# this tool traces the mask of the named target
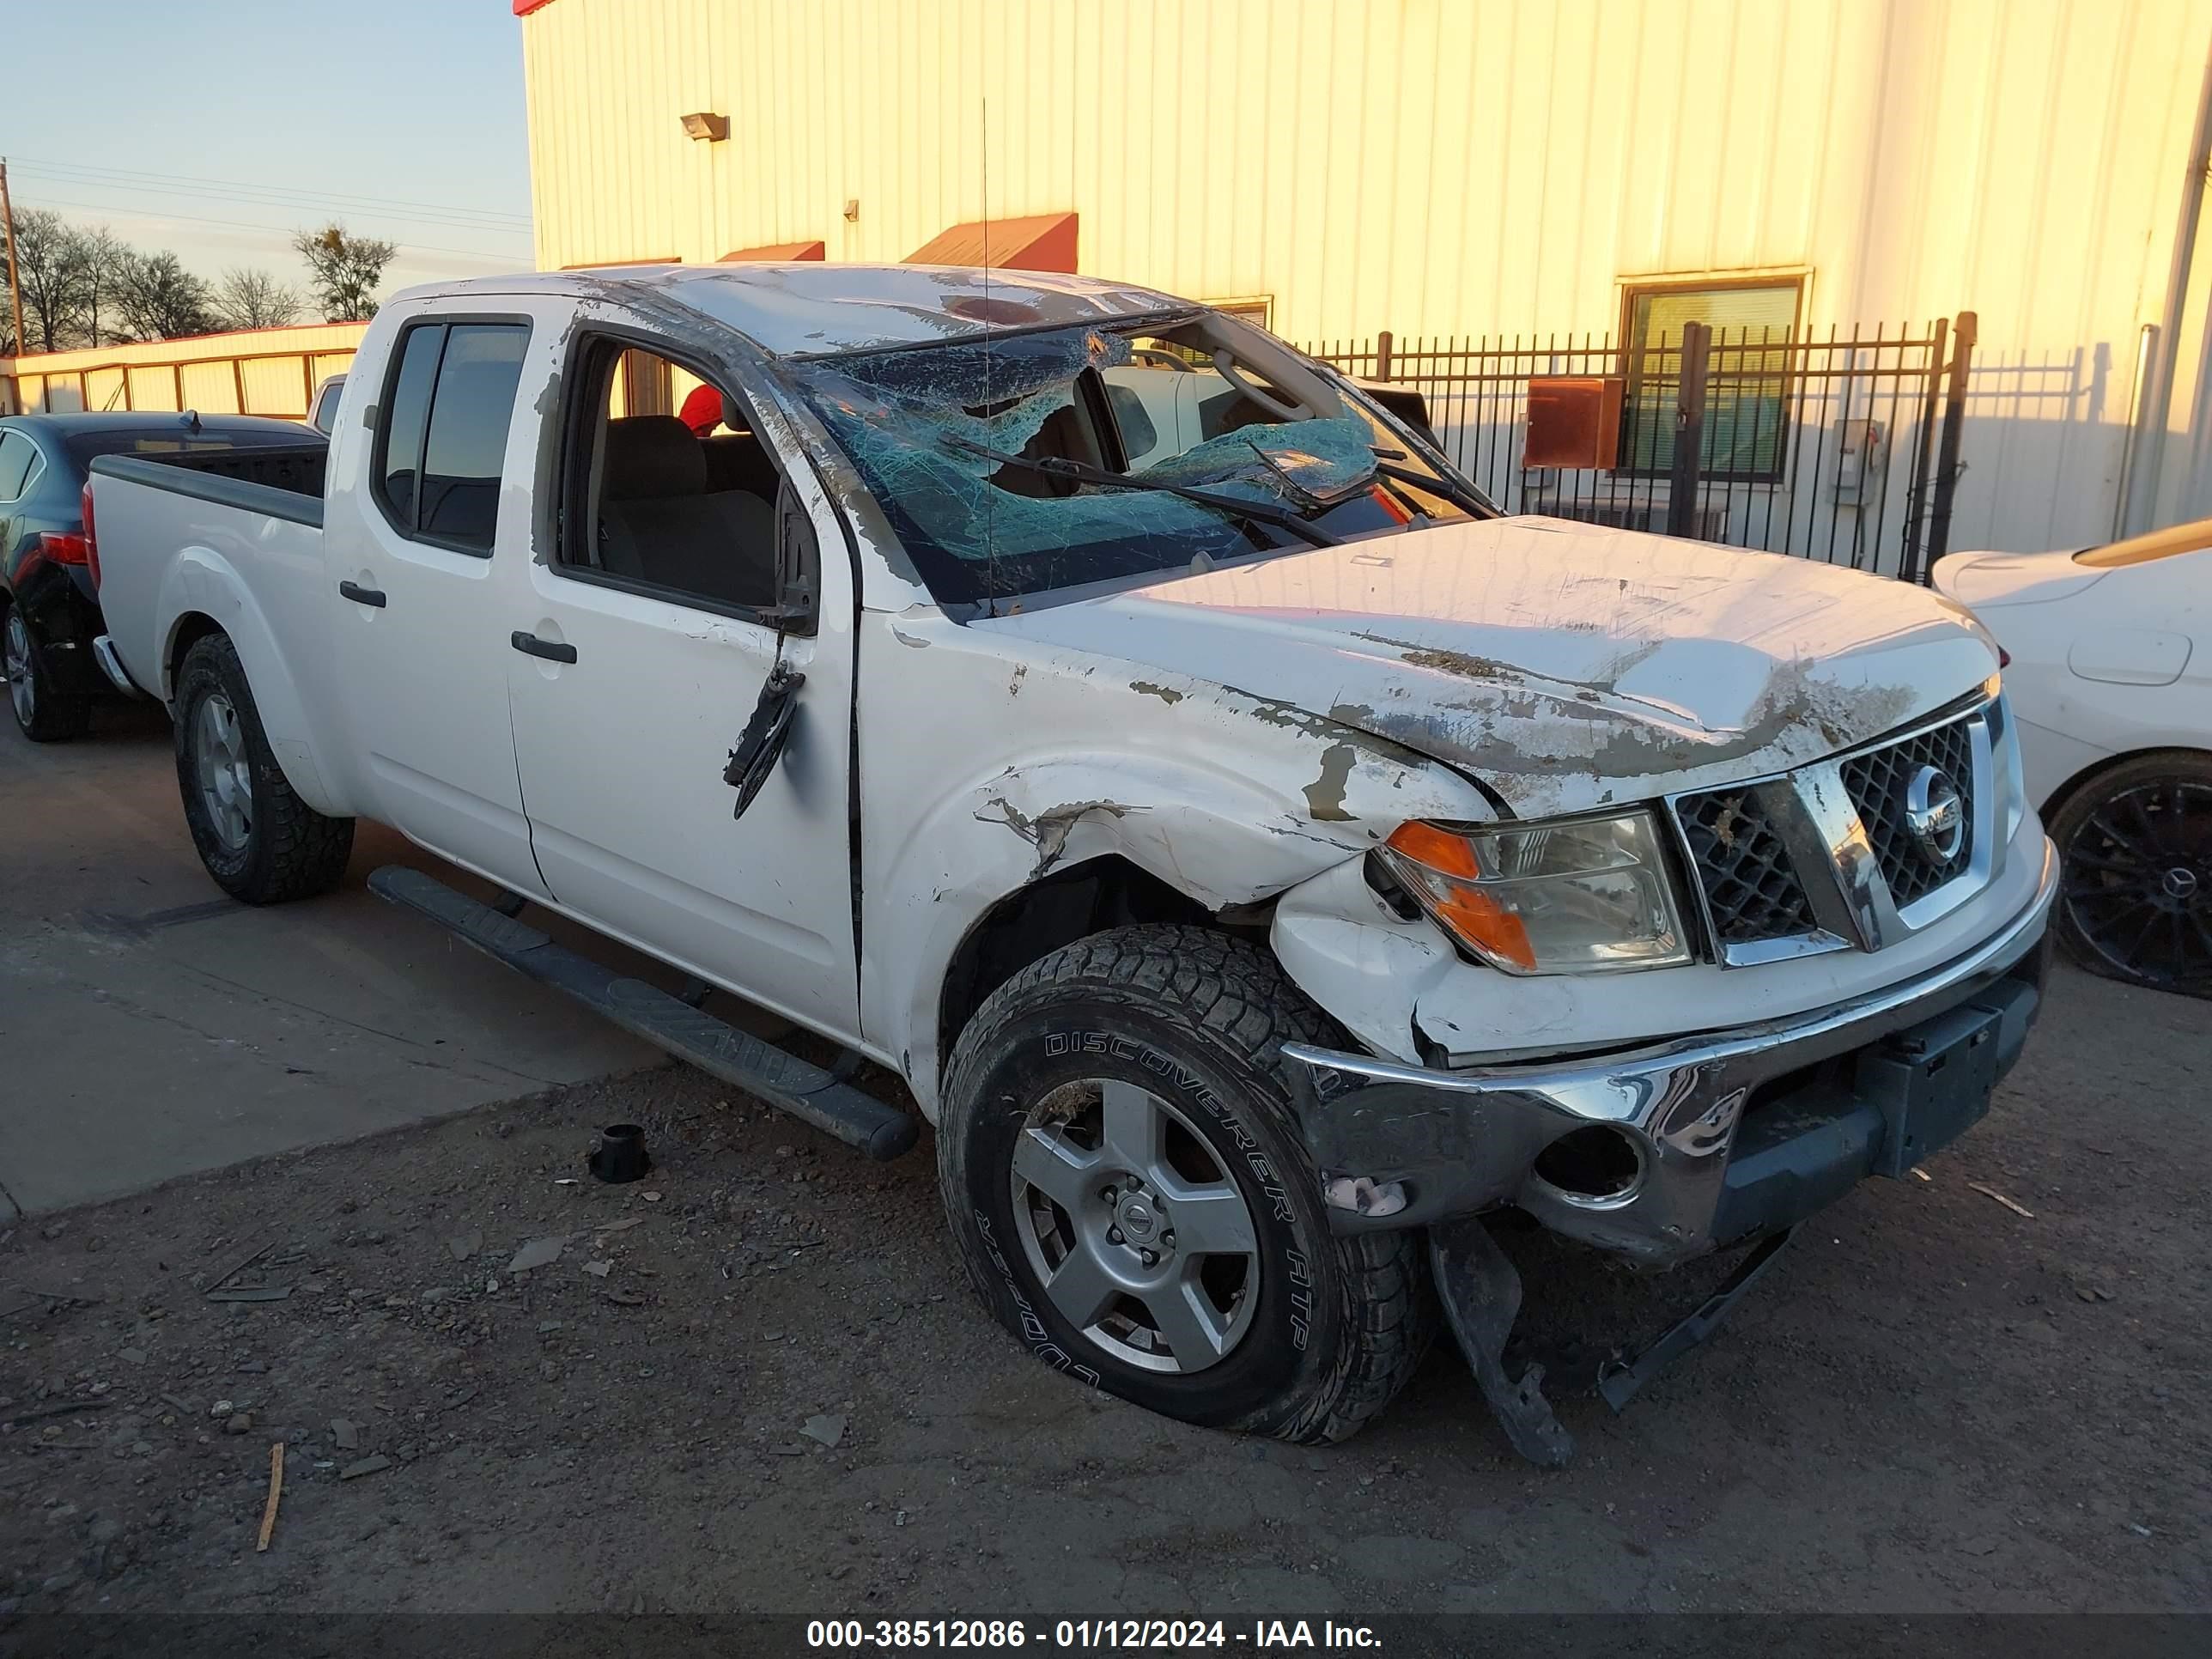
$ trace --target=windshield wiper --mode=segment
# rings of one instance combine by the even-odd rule
[[[955,448],[1006,465],[1045,476],[1101,487],[1169,494],[1215,508],[1240,520],[1278,527],[1317,547],[1341,545],[1343,539],[1310,523],[1286,509],[1172,483],[1135,479],[1064,458],[1030,458],[1000,451],[956,434],[947,434],[943,441]]]
[[[1444,477],[1393,465],[1379,459],[1376,469],[1379,475],[1444,497],[1478,518],[1493,516],[1497,508]]]

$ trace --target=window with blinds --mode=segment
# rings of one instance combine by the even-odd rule
[[[1796,278],[1726,283],[1638,284],[1626,289],[1624,320],[1627,385],[1621,436],[1620,468],[1634,473],[1665,475],[1672,468],[1674,416],[1680,381],[1680,345],[1686,324],[1699,322],[1712,329],[1700,460],[1706,477],[1735,482],[1779,483],[1785,453],[1789,349],[1797,331],[1802,285]]]

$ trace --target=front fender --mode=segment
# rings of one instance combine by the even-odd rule
[[[896,640],[864,645],[863,659],[908,671],[915,683],[897,706],[931,709],[927,722],[861,714],[864,888],[862,1017],[872,1044],[895,1055],[923,1111],[934,1120],[941,1063],[938,1031],[948,969],[969,933],[1003,901],[1056,871],[1109,854],[1121,857],[1211,911],[1267,899],[1362,854],[1411,817],[1485,820],[1494,813],[1480,790],[1447,768],[1326,720],[1297,714],[1208,683],[1132,675],[1086,653],[1043,647],[931,619],[868,617]]]
[[[159,592],[159,614],[170,619],[162,635],[158,690],[163,702],[174,705],[174,676],[182,654],[177,645],[198,617],[205,617],[230,638],[245,670],[257,713],[281,769],[296,793],[314,810],[329,816],[351,816],[355,809],[327,784],[315,760],[313,730],[299,680],[278,631],[240,573],[223,555],[203,544],[181,549],[164,573]]]

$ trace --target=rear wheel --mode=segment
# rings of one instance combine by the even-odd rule
[[[2075,792],[2052,816],[2050,830],[2064,866],[2058,924],[2059,939],[2074,960],[2097,973],[2161,989],[2212,991],[2212,757],[2193,750],[2149,753],[2115,766]]]
[[[220,887],[245,902],[264,904],[313,896],[330,889],[342,877],[350,853],[355,820],[320,815],[299,798],[278,766],[263,729],[234,647],[224,635],[210,635],[192,645],[178,672],[173,714],[177,770],[185,818],[204,865]]]
[[[1172,1418],[1309,1442],[1344,1439],[1385,1406],[1411,1374],[1433,1328],[1433,1304],[1416,1234],[1331,1235],[1316,1172],[1296,1133],[1279,1048],[1287,1040],[1341,1043],[1342,1037],[1261,951],[1195,927],[1138,927],[1103,933],[1052,953],[992,994],[963,1032],[951,1062],[939,1139],[942,1193],[973,1279],[999,1320],[1054,1367]]]
[[[90,728],[91,700],[81,695],[67,695],[56,691],[40,644],[34,638],[19,605],[0,602],[0,665],[4,671],[11,709],[19,728],[33,742],[61,741],[82,736]]]

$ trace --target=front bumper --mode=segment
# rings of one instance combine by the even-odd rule
[[[2045,839],[2042,870],[2031,901],[1983,942],[1931,973],[1816,1013],[1559,1064],[1432,1070],[1300,1044],[1286,1045],[1303,1135],[1323,1175],[1400,1183],[1407,1202],[1387,1218],[1332,1208],[1331,1223],[1342,1233],[1424,1224],[1512,1203],[1555,1231],[1654,1266],[1667,1266],[1803,1219],[1874,1172],[1898,1175],[1979,1118],[1994,1084],[2016,1060],[2039,1008],[2050,955],[2046,924],[2059,879],[2057,854]],[[1595,1129],[1620,1175],[1601,1192],[1568,1189],[1539,1171],[1539,1160],[1567,1134]]]

